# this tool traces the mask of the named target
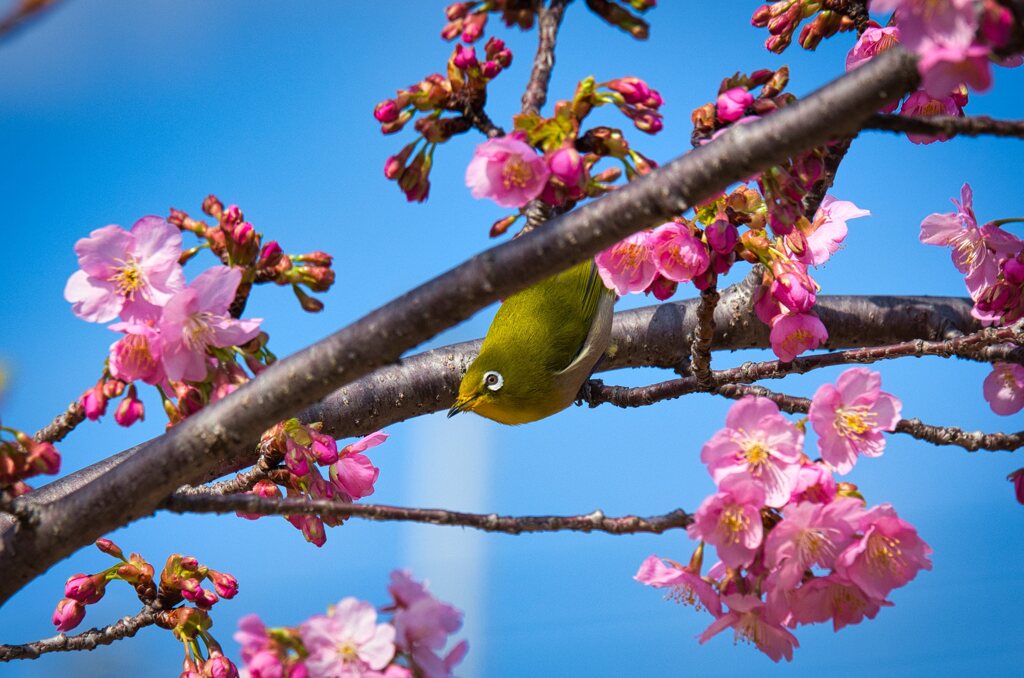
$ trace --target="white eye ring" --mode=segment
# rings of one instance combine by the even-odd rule
[[[502,375],[496,371],[489,371],[485,373],[483,380],[484,385],[491,391],[497,391],[502,388],[504,381]]]

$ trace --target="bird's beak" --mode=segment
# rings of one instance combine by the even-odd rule
[[[460,398],[450,407],[446,418],[450,418],[459,413],[467,410],[475,399],[474,397],[466,398]]]

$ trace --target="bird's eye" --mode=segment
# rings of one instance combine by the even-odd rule
[[[498,391],[503,385],[503,376],[498,372],[494,371],[490,371],[484,374],[484,383],[487,388],[492,391]]]

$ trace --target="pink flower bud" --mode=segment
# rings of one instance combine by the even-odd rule
[[[467,2],[458,2],[450,5],[445,9],[446,18],[450,21],[456,21],[465,17],[473,3]]]
[[[230,574],[209,570],[208,577],[213,583],[217,593],[221,598],[230,599],[234,597],[238,591],[238,582],[236,578]]]
[[[134,386],[129,388],[128,393],[118,406],[114,414],[115,421],[121,426],[128,427],[132,425],[137,421],[144,419],[144,407],[142,401],[137,398]]]
[[[678,289],[678,282],[659,274],[647,289],[645,290],[645,294],[651,294],[660,301],[664,301],[672,297]]]
[[[649,87],[644,80],[634,77],[626,77],[610,81],[607,85],[610,89],[619,93],[628,104],[653,108],[659,108],[663,103],[663,99],[657,91]]]
[[[739,236],[736,226],[726,219],[718,219],[708,226],[705,232],[708,243],[713,250],[720,254],[726,254],[733,251],[738,240]]]
[[[1024,261],[1021,260],[1024,255],[1018,255],[1018,257],[1013,259],[1008,259],[1003,262],[1002,267],[1003,276],[1007,282],[1013,285],[1019,285],[1024,284]]]
[[[243,222],[234,227],[232,233],[232,237],[236,244],[243,247],[252,244],[255,240],[256,235],[254,228],[250,222]]]
[[[663,129],[663,123],[661,115],[654,111],[644,110],[633,117],[633,121],[636,128],[648,134],[655,134],[659,132]]]
[[[96,547],[102,552],[124,561],[123,551],[115,543],[108,539],[104,538],[98,538],[95,542]]]
[[[58,473],[60,469],[61,459],[60,455],[52,444],[48,442],[38,443],[33,440],[27,448],[29,453],[27,461],[29,465],[36,473],[50,475]]]
[[[1007,478],[1009,480],[1013,483],[1015,491],[1016,498],[1019,503],[1024,504],[1024,468],[1022,468],[1010,473]]]
[[[76,601],[68,598],[63,598],[58,604],[52,618],[52,622],[57,628],[58,633],[68,631],[78,626],[85,616],[85,609],[83,605]]]
[[[118,379],[108,379],[103,384],[103,392],[106,397],[110,399],[120,396],[124,391],[125,387],[125,383]]]
[[[338,457],[338,452],[336,440],[332,436],[311,430],[309,433],[312,440],[311,450],[319,465],[328,465],[337,461]]]
[[[278,241],[273,240],[266,243],[263,247],[257,263],[257,268],[272,268],[280,261],[283,253]]]
[[[461,45],[456,44],[455,51],[453,58],[453,64],[461,70],[468,70],[474,67],[478,66],[478,61],[476,56],[475,49],[471,47],[465,48]]]
[[[804,278],[793,272],[786,272],[777,276],[771,286],[771,295],[777,299],[780,303],[792,311],[801,312],[807,312],[813,307],[816,297],[814,289],[807,286]]]
[[[309,473],[309,466],[307,456],[307,450],[295,443],[289,438],[287,442],[288,448],[285,457],[285,461],[286,465],[291,472],[298,476],[304,476]]]
[[[495,61],[487,60],[481,67],[481,73],[483,77],[489,80],[494,78],[503,70],[501,65]]]
[[[390,123],[397,120],[400,113],[400,109],[394,100],[388,99],[378,103],[375,108],[373,114],[376,119],[382,123]]]
[[[397,180],[401,175],[405,167],[405,166],[402,160],[399,156],[391,156],[385,161],[384,172],[385,177],[389,180]]]
[[[584,178],[584,164],[581,156],[573,147],[568,146],[556,150],[548,159],[548,166],[553,176],[569,187],[580,187]]]
[[[101,576],[98,581],[94,575],[80,574],[70,576],[66,582],[64,592],[66,597],[84,604],[91,604],[96,602],[102,598],[105,586],[105,579]]]
[[[203,664],[203,674],[204,678],[238,678],[239,674],[236,666],[226,657],[223,654],[211,652],[211,657]]]
[[[215,218],[219,217],[223,210],[223,204],[215,195],[211,194],[204,199],[201,208],[203,212]]]
[[[245,219],[239,205],[232,204],[225,209],[220,220],[222,225],[229,228],[239,224]]]
[[[107,402],[107,398],[104,392],[102,379],[101,381],[81,395],[79,401],[88,419],[93,421],[97,420],[106,412]]]
[[[725,91],[718,96],[716,103],[716,114],[720,121],[725,122],[734,122],[744,116],[746,108],[753,104],[754,98],[746,88],[742,87],[736,87]]]
[[[466,43],[470,43],[474,42],[481,37],[488,18],[486,12],[477,12],[467,16],[463,24],[462,41]]]

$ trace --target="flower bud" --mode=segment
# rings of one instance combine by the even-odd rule
[[[128,427],[140,420],[144,420],[144,406],[141,400],[137,398],[134,385],[129,387],[127,395],[120,403],[115,411],[114,416],[115,421],[121,426]]]
[[[584,177],[584,166],[582,158],[577,150],[569,145],[556,151],[548,158],[548,165],[552,176],[558,179],[568,187],[581,187]]]
[[[383,123],[390,123],[395,122],[398,118],[401,111],[396,101],[389,99],[380,102],[375,106],[373,114],[377,121]]]
[[[474,48],[470,47],[466,48],[457,43],[452,60],[453,64],[461,70],[466,71],[479,65]]]
[[[203,678],[238,678],[239,674],[237,667],[229,659],[219,652],[211,651],[211,656],[203,665]]]
[[[220,220],[222,227],[228,227],[229,229],[241,223],[244,219],[243,213],[238,205],[232,204],[225,209]]]
[[[103,385],[103,392],[106,397],[110,399],[120,396],[124,391],[126,385],[124,382],[118,379],[107,379]]]
[[[705,233],[709,246],[716,252],[720,254],[726,254],[734,250],[735,246],[738,241],[739,235],[736,226],[726,219],[720,217],[707,227]]]
[[[481,76],[489,80],[495,78],[503,70],[502,66],[495,61],[487,60],[481,67]]]
[[[204,200],[202,204],[202,211],[208,215],[215,218],[219,218],[223,210],[223,204],[215,195],[209,194]]]
[[[467,16],[464,21],[461,38],[463,42],[468,43],[474,42],[481,37],[488,18],[486,12],[476,12]]]
[[[58,633],[68,631],[78,626],[85,616],[85,607],[77,601],[67,598],[65,598],[58,602],[56,609],[52,617],[52,622],[57,628]]]
[[[102,380],[92,388],[88,390],[80,396],[79,402],[83,409],[86,417],[90,420],[94,421],[99,419],[106,411],[108,399],[104,393],[103,384]]]
[[[445,10],[446,18],[450,21],[454,21],[465,18],[469,10],[473,3],[469,2],[459,2],[449,5]]]
[[[659,274],[645,291],[645,294],[652,294],[658,301],[664,301],[672,297],[677,290],[679,283],[664,276]]]
[[[96,547],[102,552],[119,559],[124,560],[123,552],[116,544],[109,539],[103,538],[98,538],[95,542]]]
[[[238,593],[238,582],[236,578],[230,574],[209,570],[207,576],[214,585],[217,593],[221,597],[225,599],[231,599]]]
[[[283,253],[279,243],[275,240],[271,240],[264,245],[262,249],[258,260],[256,264],[258,268],[274,268],[280,261]]]
[[[1002,265],[1002,272],[1005,280],[1012,285],[1019,285],[1024,284],[1024,253],[1016,258],[1005,260]]]
[[[716,103],[716,113],[719,120],[723,122],[734,122],[745,115],[746,108],[753,104],[754,98],[752,94],[744,87],[735,87],[719,94]]]

